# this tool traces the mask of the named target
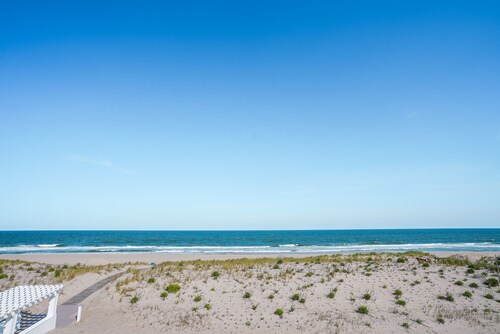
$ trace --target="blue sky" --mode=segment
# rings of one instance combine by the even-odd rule
[[[290,1],[107,1],[1,1],[0,8],[0,223],[1,229],[263,229],[462,227],[500,227],[500,5],[494,1],[350,1],[346,2]]]

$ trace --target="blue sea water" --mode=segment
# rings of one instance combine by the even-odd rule
[[[500,251],[500,229],[405,229],[393,230],[328,230],[252,231],[0,231],[0,253],[5,254],[34,253],[129,252],[194,253],[314,253],[408,251]]]

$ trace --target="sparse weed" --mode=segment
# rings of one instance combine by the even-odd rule
[[[365,306],[359,306],[356,311],[357,313],[364,314],[368,314],[369,312],[368,308]]]

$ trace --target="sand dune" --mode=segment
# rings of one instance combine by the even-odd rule
[[[4,273],[15,272],[17,277],[8,284],[14,284],[16,280],[22,281],[67,279],[63,300],[101,278],[122,271],[126,271],[118,280],[95,293],[84,301],[83,321],[55,331],[55,333],[128,333],[136,331],[143,333],[389,333],[411,332],[420,333],[498,333],[500,329],[500,290],[496,284],[498,276],[492,255],[478,262],[467,261],[463,256],[443,259],[446,254],[423,256],[419,254],[393,255],[345,255],[276,259],[251,259],[191,261],[158,263],[154,266],[142,264],[88,267],[88,272],[71,266],[63,270],[61,266],[5,262]],[[65,278],[71,270],[82,270],[74,278]],[[180,291],[166,290],[171,283],[180,286]],[[82,254],[67,256],[82,263]],[[150,262],[156,262],[159,258],[143,255]],[[40,269],[49,270],[47,275],[40,277]],[[89,264],[97,259],[85,257]],[[58,278],[53,273],[57,270],[62,270]],[[104,259],[110,262],[109,254]]]

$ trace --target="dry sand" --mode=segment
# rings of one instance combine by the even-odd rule
[[[407,262],[397,261],[398,256],[392,255],[325,257],[290,260],[278,264],[279,259],[211,262],[159,264],[163,261],[240,258],[242,255],[181,255],[153,254],[60,254],[2,255],[0,258],[12,258],[56,264],[58,265],[3,263],[4,272],[9,276],[15,273],[15,278],[0,280],[0,286],[4,289],[14,284],[43,283],[64,279],[65,286],[61,302],[106,276],[122,271],[128,271],[115,282],[96,292],[83,302],[84,309],[82,322],[73,324],[63,329],[56,329],[54,333],[281,333],[492,333],[500,333],[500,287],[490,287],[484,283],[487,278],[498,278],[493,265],[495,253],[461,253],[458,257],[469,256],[474,259],[489,255],[490,268],[479,268],[467,274],[467,266],[447,264],[432,257],[406,256]],[[63,269],[61,263],[103,264],[129,262],[156,262],[156,266],[140,264],[91,268],[86,273],[82,268],[75,278],[65,278],[73,268]],[[181,290],[162,298],[161,294],[169,284],[180,284]],[[366,306],[369,314],[362,314],[356,311],[361,306]],[[448,294],[453,297],[453,301],[437,299]],[[274,314],[277,309],[283,309],[282,317]],[[393,294],[399,289],[403,294],[398,298]],[[472,297],[463,296],[464,291],[471,291]],[[214,271],[221,273],[218,278],[211,277]],[[436,256],[442,258],[452,254],[440,253]],[[62,270],[61,276],[55,277],[56,270]],[[263,256],[244,255],[249,259]],[[138,298],[135,304],[130,303],[134,296]],[[398,305],[397,300],[404,301],[406,305]],[[247,291],[250,298],[244,298]],[[291,299],[297,294],[298,300]]]
[[[0,254],[0,259],[15,260],[20,260],[32,262],[38,262],[56,265],[63,264],[69,264],[102,265],[118,263],[136,262],[153,263],[160,263],[166,261],[212,260],[221,260],[245,258],[256,258],[269,257],[274,258],[291,257],[300,258],[325,255],[324,253],[312,254],[287,254],[281,253],[239,254],[235,253],[229,254],[180,254],[158,253],[144,253],[69,253],[47,254]],[[484,256],[500,256],[500,252],[447,252],[430,252],[439,257],[447,257],[455,255],[466,256],[472,260],[476,260]]]

